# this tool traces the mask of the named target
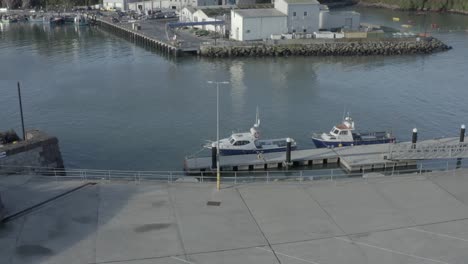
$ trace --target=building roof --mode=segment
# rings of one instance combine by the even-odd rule
[[[245,18],[250,17],[280,17],[285,16],[287,15],[273,8],[268,8],[266,9],[239,9],[233,10],[235,13]]]
[[[320,3],[316,0],[284,0],[286,3],[291,4],[316,4],[320,5]]]

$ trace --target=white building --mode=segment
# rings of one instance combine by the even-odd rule
[[[287,23],[287,16],[276,9],[268,9],[243,9],[231,10],[231,25],[230,38],[241,41],[256,40],[268,39],[273,34],[279,34],[288,32]]]
[[[121,10],[123,11],[128,10],[128,5],[133,2],[135,2],[135,0],[103,0],[103,8],[108,9],[108,10],[111,9]]]
[[[318,31],[320,28],[320,10],[321,4],[316,0],[275,0],[274,5],[275,9],[276,9],[287,15],[287,21],[288,33],[310,33]]]
[[[342,29],[356,31],[360,28],[360,14],[356,12],[352,11],[334,12],[330,12],[327,6],[322,6],[322,10],[320,12],[320,30],[333,30]]]
[[[219,0],[151,0],[149,1],[140,1],[136,2],[128,3],[128,9],[137,11],[138,10],[142,10],[165,9],[182,10],[183,8],[193,6],[191,7],[208,6],[215,6],[219,4]],[[102,0],[105,1],[133,1],[131,0]]]
[[[142,1],[131,3],[128,5],[130,10],[139,11],[159,9],[165,9],[180,10],[189,5],[190,0],[156,0],[154,1]]]

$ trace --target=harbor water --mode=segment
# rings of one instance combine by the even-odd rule
[[[359,130],[392,130],[399,141],[410,140],[412,128],[417,127],[420,139],[458,135],[461,123],[468,123],[468,16],[448,14],[430,14],[426,16],[380,9],[360,9],[363,22],[398,27],[406,23],[414,24],[410,30],[433,31],[430,24],[436,24],[441,29],[430,33],[454,48],[450,51],[427,55],[381,57],[310,57],[211,59],[193,57],[169,58],[94,27],[77,27],[71,26],[53,27],[42,25],[16,24],[0,25],[0,130],[13,128],[20,134],[21,128],[16,86],[17,81],[21,82],[26,129],[36,128],[58,137],[66,168],[158,170],[181,170],[184,157],[196,153],[206,141],[216,137],[216,87],[206,81],[230,81],[229,85],[220,85],[220,133],[224,138],[236,130],[247,130],[254,124],[257,105],[260,110],[262,137],[293,137],[301,148],[312,147],[311,132],[327,131],[342,118],[344,112],[350,112]],[[400,17],[400,22],[393,22],[391,17]]]

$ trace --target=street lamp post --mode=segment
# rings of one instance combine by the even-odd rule
[[[217,130],[216,143],[217,151],[216,156],[217,176],[217,182],[216,187],[219,192],[220,188],[220,167],[219,158],[220,154],[219,143],[219,84],[229,84],[229,82],[225,81],[220,82],[214,81],[207,81],[207,83],[212,84],[216,84],[217,96],[217,102],[216,106],[217,112]]]

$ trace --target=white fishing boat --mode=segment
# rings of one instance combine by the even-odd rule
[[[2,23],[6,24],[18,22],[18,19],[10,16],[4,15],[6,16],[2,16],[1,21]]]
[[[78,26],[84,26],[88,25],[88,21],[85,16],[81,15],[76,15],[78,16],[75,16],[74,20],[74,24]]]
[[[229,155],[252,154],[256,154],[274,152],[282,152],[286,151],[287,145],[287,138],[271,139],[260,139],[260,121],[259,116],[257,111],[256,121],[252,128],[251,127],[249,132],[239,133],[233,133],[229,138],[219,139],[219,149],[220,155]],[[214,146],[218,146],[218,142],[214,141],[209,141],[204,147],[210,149]],[[291,138],[291,148],[294,149],[296,148],[296,142]]]
[[[29,23],[44,23],[44,17],[35,15],[32,15],[27,19]]]
[[[355,124],[353,120],[348,114],[341,124],[334,126],[329,133],[315,134],[312,135],[312,140],[317,148],[334,147],[361,145],[377,144],[392,143],[396,141],[396,139],[391,132],[386,131],[372,132],[359,132],[355,131]]]

